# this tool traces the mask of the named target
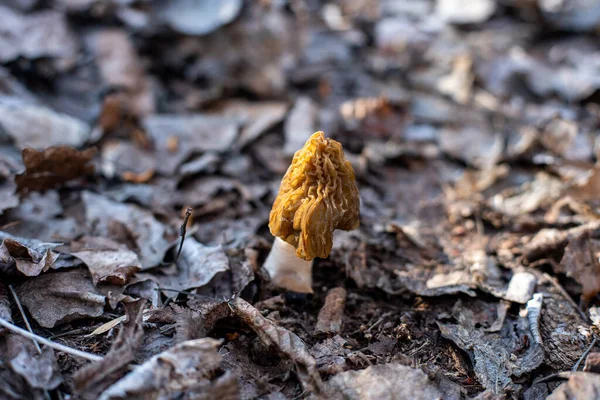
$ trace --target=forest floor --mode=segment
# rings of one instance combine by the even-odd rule
[[[0,397],[11,399],[288,399],[328,397],[334,399],[600,399],[600,346],[596,340],[600,323],[600,138],[600,6],[584,1],[471,0],[467,2],[444,0],[385,0],[137,1],[9,0],[0,5],[0,319]],[[314,261],[312,295],[290,293],[274,287],[262,265],[274,241],[268,229],[269,211],[293,154],[318,129],[341,143],[356,173],[361,202],[360,228],[336,233],[330,257]],[[39,345],[15,326],[53,342]],[[186,240],[176,258],[182,232]]]

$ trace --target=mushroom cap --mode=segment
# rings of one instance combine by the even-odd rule
[[[301,149],[295,153],[291,164],[283,178],[270,214],[269,226],[271,233],[295,247],[297,257],[309,261],[316,257],[325,258],[329,255],[332,247],[334,229],[353,230],[359,226],[359,211],[360,201],[355,179],[355,173],[350,162],[346,160],[340,142],[324,137],[324,132],[320,131],[313,134]]]

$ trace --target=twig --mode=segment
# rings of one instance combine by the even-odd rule
[[[575,302],[566,291],[558,281],[557,279],[549,275],[548,273],[544,272],[543,277],[552,284],[573,307],[578,311],[580,315],[584,320],[584,321],[588,322],[589,320],[587,316],[583,311]]]
[[[37,342],[68,354],[92,361],[99,361],[103,359],[103,357],[68,347],[64,345],[50,341],[33,333],[28,332],[28,331],[18,327],[1,318],[0,319],[0,325],[3,327],[30,339],[37,341]]]
[[[180,243],[174,262],[177,261],[178,257],[180,256],[185,238],[187,226],[189,219],[191,216],[193,211],[191,207],[186,208],[186,213],[184,219],[184,220],[180,228],[180,233],[181,239]]]
[[[585,350],[579,359],[573,367],[572,370],[573,372],[577,371],[582,361],[596,344],[597,340],[595,337],[589,347]]]
[[[173,261],[171,262],[176,262],[179,257],[180,256],[185,239],[187,229],[187,225],[190,217],[191,217],[193,210],[190,206],[186,209],[186,213],[182,224],[180,227],[180,236],[181,238],[177,253]],[[163,265],[167,265],[171,263],[166,263],[164,262],[160,264]]]
[[[17,306],[26,326],[28,331],[33,334],[33,331],[30,325],[23,308],[21,303],[17,295],[17,294],[13,288],[12,285],[8,285],[9,288]],[[37,341],[33,340],[33,342],[37,350],[40,355],[42,354],[42,351]]]

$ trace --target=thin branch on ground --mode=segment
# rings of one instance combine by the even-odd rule
[[[28,331],[33,334],[33,331],[29,322],[27,318],[21,303],[18,297],[16,292],[12,286],[13,285],[8,285],[9,289],[14,299],[17,306],[26,326]],[[38,352],[38,354],[42,354],[42,351],[37,341],[33,340],[32,340]]]
[[[595,337],[589,347],[585,350],[577,362],[573,367],[572,370],[573,372],[577,371],[583,359],[588,355],[591,350],[595,345],[597,341],[597,340]]]
[[[13,332],[21,335],[28,338],[36,341],[42,344],[65,353],[91,361],[100,361],[104,357],[71,348],[67,346],[57,343],[48,340],[42,337],[23,329],[16,326],[1,318],[0,319],[0,325],[9,330]]]

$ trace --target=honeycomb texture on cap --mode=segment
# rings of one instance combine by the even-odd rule
[[[346,160],[340,143],[325,137],[322,131],[313,134],[301,149],[295,153],[291,164],[283,178],[270,214],[269,225],[271,233],[295,247],[297,256],[308,261],[316,257],[325,258],[329,255],[332,247],[333,233],[335,229],[352,230],[359,226],[359,195],[355,180],[355,174],[350,162]]]

